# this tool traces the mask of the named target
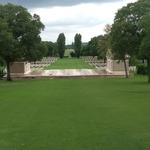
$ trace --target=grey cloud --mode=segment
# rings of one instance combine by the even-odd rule
[[[76,5],[82,3],[101,3],[112,2],[123,1],[121,0],[0,0],[0,3],[4,4],[8,3],[19,4],[17,5],[22,5],[28,8],[44,7],[59,6],[67,6]]]
[[[58,27],[63,26],[67,28],[71,26],[84,27],[90,27],[95,26],[101,24],[105,22],[104,20],[98,20],[94,19],[92,20],[84,20],[80,21],[82,20],[70,21],[71,22],[67,21],[66,22],[64,21],[58,21],[47,23],[45,23],[46,26],[53,27]]]

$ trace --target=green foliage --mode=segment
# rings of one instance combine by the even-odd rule
[[[74,52],[72,52],[70,53],[71,57],[76,57],[76,53]]]
[[[74,38],[74,47],[75,53],[77,58],[79,58],[81,53],[81,48],[82,44],[81,37],[82,39],[81,34],[76,34]]]
[[[84,56],[90,56],[90,53],[88,43],[84,45],[82,45],[81,55]]]
[[[140,47],[140,56],[141,56],[147,59],[148,58],[150,57],[150,13],[146,14],[143,18],[141,22],[141,26],[143,30],[142,29],[143,36],[142,41]]]
[[[16,43],[16,41],[17,40],[13,39],[13,35],[10,30],[8,24],[5,19],[0,18],[0,40],[1,38],[0,43],[0,56],[3,60],[8,61],[13,61],[17,55],[16,51],[14,47]]]
[[[129,62],[129,66],[135,66],[139,64],[139,59],[135,56],[131,57],[130,56]]]
[[[85,56],[91,56],[95,57],[93,56],[98,56],[99,59],[106,59],[106,55],[107,51],[110,46],[109,45],[109,35],[107,34],[104,35],[102,36],[103,35],[91,38],[91,40],[87,43],[89,44],[84,45],[82,49],[82,55]]]
[[[99,47],[98,52],[98,58],[100,59],[104,59],[105,60],[106,59],[106,55],[108,51],[109,48],[110,50],[109,39],[109,34],[104,34],[106,35],[100,36],[98,46]]]
[[[137,72],[137,74],[142,75],[147,75],[148,71],[148,68],[146,64],[140,64],[136,66]]]
[[[98,55],[99,45],[99,37],[93,37],[89,42],[88,44],[89,50],[90,55],[93,56],[93,57]]]
[[[131,56],[133,55],[137,55],[138,53],[139,48],[142,36],[141,28],[140,26],[140,22],[144,15],[149,11],[150,11],[150,4],[148,1],[142,0],[137,2],[128,4],[127,6],[120,9],[116,15],[113,26],[112,27],[111,35],[112,43],[112,49],[115,55],[120,59],[124,59],[125,55],[127,55],[127,54]]]
[[[47,42],[43,42],[47,48],[47,52],[46,56],[51,56],[52,57],[57,56],[58,52],[57,51],[57,44],[56,43],[45,41]]]
[[[126,55],[132,56],[130,57],[137,56],[138,56],[139,52],[139,48],[141,47],[142,51],[144,48],[144,52],[147,48],[146,52],[148,49],[150,47],[147,45],[149,40],[148,41],[148,37],[145,37],[143,40],[143,31],[145,31],[145,30],[141,25],[143,18],[146,14],[150,12],[150,2],[146,0],[140,0],[134,3],[131,3],[119,10],[115,18],[111,33],[112,51],[115,56],[116,57],[121,60],[124,60],[125,63]],[[149,83],[150,81],[150,69],[149,71]],[[148,54],[145,52],[144,53],[145,56]],[[149,59],[149,63],[148,67],[150,64],[150,57]],[[126,77],[127,75],[127,70],[126,72]],[[142,44],[141,46],[141,42],[142,40]],[[126,66],[125,69],[126,71]]]
[[[91,39],[87,44],[83,45],[82,50],[82,55],[85,56],[93,56],[93,57],[98,55],[99,48],[99,44],[100,38],[102,36],[97,36],[99,37],[95,37],[91,38]]]
[[[143,36],[140,47],[140,52],[139,52],[141,57],[146,59],[147,61],[148,69],[148,73],[147,71],[148,75],[148,82],[150,82],[150,11],[144,15],[141,22],[142,32]],[[149,3],[150,5],[150,2]]]
[[[41,23],[40,18],[39,16],[35,14],[32,16],[26,9],[21,6],[17,6],[12,4],[9,4],[5,5],[0,5],[0,51],[0,55],[5,61],[7,65],[7,68],[8,80],[10,80],[10,70],[9,66],[10,62],[18,61],[23,60],[30,60],[28,61],[40,59],[42,58],[44,53],[43,50],[40,35],[41,31],[44,29],[44,25]]]
[[[65,50],[65,39],[66,41],[64,33],[60,33],[57,40],[57,47],[60,59],[61,58],[65,57],[64,56]]]

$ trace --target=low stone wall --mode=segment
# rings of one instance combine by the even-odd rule
[[[108,59],[107,60],[107,64],[106,71],[111,73],[112,72],[117,72],[120,73],[118,72],[122,73],[120,72],[125,73],[125,70],[124,63],[125,62],[116,60]],[[128,73],[129,71],[129,62],[130,61],[126,60],[127,67]]]
[[[10,71],[11,75],[21,75],[26,74],[30,72],[31,72],[30,65],[30,63],[26,62],[15,62],[11,64],[10,67]]]

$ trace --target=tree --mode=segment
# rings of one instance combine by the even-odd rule
[[[57,40],[57,47],[60,59],[61,58],[65,57],[64,56],[65,50],[65,37],[64,33],[60,33]]]
[[[82,39],[81,34],[76,34],[74,38],[74,47],[75,53],[77,58],[79,58],[81,53],[81,46],[82,44],[81,37]]]
[[[147,60],[148,72],[148,82],[150,82],[150,14],[148,14],[144,16],[141,22],[141,24],[143,28],[143,37],[140,47],[140,52],[139,50],[140,56],[141,56]]]
[[[98,48],[99,46],[98,52],[98,56],[100,60],[100,58],[105,60],[103,61],[106,62],[106,56],[109,49],[111,49],[110,39],[110,35],[112,26],[108,24],[106,24],[104,29],[105,33],[105,34],[98,37]]]
[[[105,63],[106,61],[106,55],[109,48],[109,38],[107,34],[104,35],[99,37],[98,47],[99,47],[98,51],[97,54],[98,52],[98,57],[104,60]]]
[[[126,77],[127,78],[128,78],[128,74],[126,60],[126,55],[130,53],[129,49],[130,43],[129,44],[130,40],[129,42],[130,39],[132,40],[132,37],[129,39],[128,38],[127,32],[123,32],[122,28],[125,26],[122,24],[117,23],[113,25],[112,32],[111,31],[112,39],[112,50],[114,57],[120,60],[123,60],[125,69]]]
[[[82,48],[81,53],[82,56],[90,56],[89,50],[88,43],[84,44],[82,44]]]
[[[50,57],[48,56],[54,57],[52,56],[57,56],[57,52],[56,43],[54,43],[50,41],[45,41],[47,42],[43,42],[47,48],[47,52],[46,56],[47,56]]]
[[[93,57],[98,55],[99,45],[99,37],[95,37],[91,38],[91,39],[88,44],[89,49],[88,47],[90,55],[93,56]]]
[[[127,55],[134,56],[138,54],[139,49],[141,41],[141,31],[140,22],[145,14],[146,13],[150,10],[150,4],[148,0],[140,0],[137,2],[128,4],[127,6],[119,10],[115,17],[114,23],[112,27],[111,35],[112,47],[112,51],[117,58],[124,61],[125,69],[126,73],[126,77],[128,77],[127,69],[126,64],[126,57]]]
[[[15,46],[16,42],[13,38],[13,36],[10,30],[6,21],[2,19],[0,19],[0,53],[1,59],[5,60],[7,68],[7,80],[11,80],[10,73],[10,62],[13,62],[18,55],[15,48],[14,49],[14,44]]]
[[[12,4],[8,4],[6,5],[0,5],[0,51],[0,55],[3,60],[5,60],[7,68],[7,80],[11,80],[10,72],[10,68],[11,64],[15,61],[29,60],[29,61],[38,59],[42,58],[43,54],[43,52],[41,52],[42,48],[41,50],[42,45],[40,35],[42,29],[43,31],[44,27],[45,26],[41,23],[40,18],[39,16],[35,14],[32,16],[27,10],[27,9],[21,6],[17,6]]]
[[[106,24],[104,30],[106,35],[109,35],[111,32],[112,26],[110,24]]]
[[[105,53],[104,42],[104,36],[101,35],[96,37],[91,38],[91,40],[87,43],[85,43],[82,47],[82,55],[89,56],[94,56],[92,57],[96,56],[99,56],[99,58],[103,58],[102,59],[106,57]],[[106,43],[105,44],[106,46]]]

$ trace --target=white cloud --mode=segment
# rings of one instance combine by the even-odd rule
[[[137,0],[123,0],[122,2],[102,3],[104,4],[98,3],[93,3],[83,4],[71,6],[60,7],[40,8],[32,9],[31,12],[34,13],[39,14],[41,18],[41,20],[45,25],[46,26],[45,30],[41,35],[43,40],[53,41],[54,42],[57,38],[59,33],[63,32],[66,36],[67,43],[69,43],[73,42],[74,35],[77,33],[81,33],[82,35],[82,40],[85,42],[89,41],[91,37],[93,37],[104,33],[104,31],[103,30],[106,24],[112,24],[115,14],[119,8],[120,8],[130,2],[134,2]]]

